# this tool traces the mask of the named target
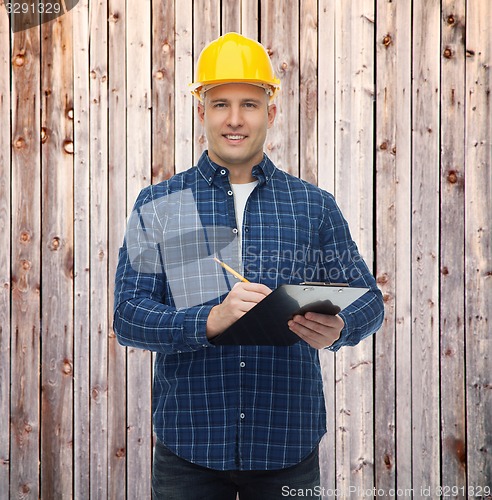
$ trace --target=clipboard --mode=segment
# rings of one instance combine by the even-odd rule
[[[291,346],[301,339],[290,330],[287,324],[294,315],[309,312],[316,312],[331,315],[335,315],[366,293],[370,288],[350,287],[344,284],[310,283],[302,283],[297,285],[287,284],[281,285],[223,332],[209,341],[214,345],[218,346],[227,345],[248,345]]]

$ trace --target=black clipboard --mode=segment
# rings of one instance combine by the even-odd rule
[[[222,333],[209,341],[216,346],[227,345],[252,345],[291,346],[301,339],[289,329],[287,323],[294,315],[309,312],[317,312],[331,315],[335,315],[367,292],[369,288],[350,287],[342,284],[310,283],[303,283],[296,285],[285,284],[280,286],[260,302]]]

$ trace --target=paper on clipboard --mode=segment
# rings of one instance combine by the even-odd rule
[[[335,315],[366,293],[370,289],[320,283],[307,283],[295,285],[281,285],[221,334],[212,339],[211,343],[218,346],[223,345],[263,345],[286,346],[292,345],[301,339],[289,329],[287,323],[295,314],[303,314],[310,311],[331,315]]]

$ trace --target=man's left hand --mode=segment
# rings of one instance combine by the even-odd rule
[[[339,316],[333,316],[317,313],[309,312],[304,315],[296,315],[288,324],[289,328],[312,347],[318,349],[322,349],[331,345],[340,337],[340,333],[344,325],[343,319]]]

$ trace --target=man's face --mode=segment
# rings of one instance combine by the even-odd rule
[[[232,175],[236,177],[242,172],[244,182],[250,181],[252,167],[260,162],[263,156],[263,148],[266,138],[267,131],[273,124],[276,112],[276,106],[268,104],[269,99],[264,89],[253,85],[238,83],[231,83],[215,87],[206,92],[204,102],[198,105],[198,114],[200,121],[204,126],[208,142],[208,152],[211,160],[229,169]],[[244,180],[247,174],[248,178]]]

